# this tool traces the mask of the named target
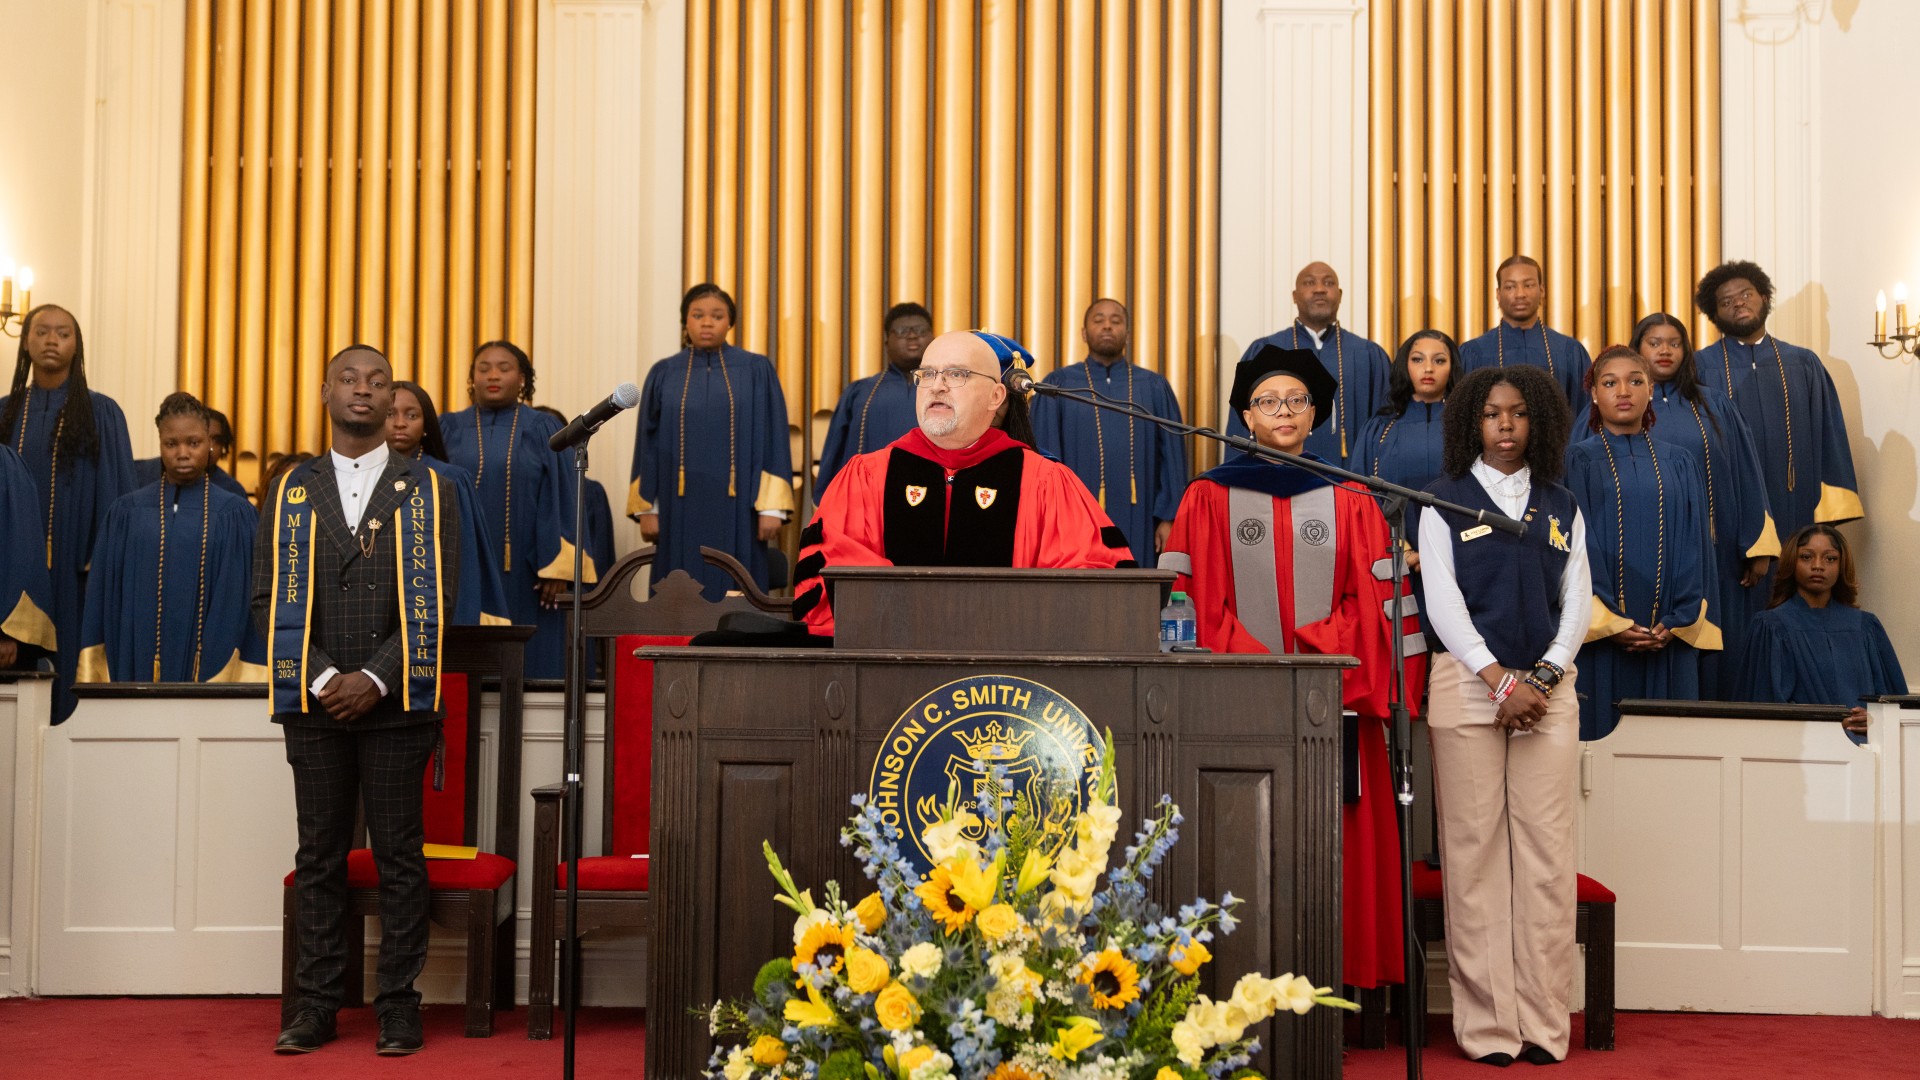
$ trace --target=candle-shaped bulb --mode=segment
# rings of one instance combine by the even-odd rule
[[[1879,290],[1876,295],[1873,336],[1872,343],[1876,345],[1883,345],[1886,341],[1886,318],[1887,298],[1884,290]]]
[[[1904,282],[1899,282],[1894,286],[1893,295],[1893,299],[1896,304],[1904,303],[1908,300],[1907,288]]]
[[[1895,308],[1895,334],[1904,340],[1910,329],[1907,314],[1907,289],[1904,282],[1899,282],[1894,286],[1893,297]]]
[[[23,294],[32,289],[34,282],[34,272],[30,266],[21,266],[18,271],[17,282],[19,288]]]
[[[10,258],[0,258],[0,277],[11,278],[15,276],[16,263]]]
[[[1876,295],[1876,312],[1884,314],[1887,309],[1887,293],[1883,290],[1879,290]]]

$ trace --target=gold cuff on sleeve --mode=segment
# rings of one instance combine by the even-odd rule
[[[1708,619],[1708,602],[1703,599],[1699,615],[1693,623],[1683,627],[1670,627],[1671,634],[1699,650],[1720,650],[1724,647],[1722,630]]]
[[[1590,625],[1584,641],[1591,643],[1608,638],[1618,633],[1632,628],[1633,624],[1632,620],[1616,614],[1596,600],[1593,604]]]
[[[16,641],[38,647],[51,653],[56,651],[56,631],[50,617],[23,591],[14,609],[0,625],[0,633]]]
[[[97,644],[84,648],[79,654],[76,665],[75,683],[104,683],[112,681],[104,644]]]
[[[1821,497],[1814,512],[1814,520],[1823,523],[1840,523],[1864,517],[1864,509],[1858,494],[1851,490],[1822,483],[1821,488]]]
[[[792,480],[762,471],[759,489],[755,502],[755,510],[762,513],[774,511],[792,512],[796,509]]]
[[[1762,530],[1755,542],[1746,553],[1746,558],[1777,558],[1781,553],[1781,542],[1776,525],[1770,513],[1765,513]]]

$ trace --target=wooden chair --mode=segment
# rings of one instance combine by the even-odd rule
[[[450,626],[443,651],[442,703],[446,711],[443,791],[433,791],[432,765],[423,779],[427,842],[473,846],[479,844],[481,813],[494,814],[493,852],[484,851],[474,860],[428,860],[430,920],[442,926],[465,931],[467,959],[465,1034],[469,1037],[491,1036],[493,1010],[512,1010],[516,929],[514,877],[519,840],[518,800],[524,685],[524,644],[534,631],[530,626]],[[499,680],[498,772],[493,789],[484,791],[472,774],[480,761],[482,685],[485,679]],[[378,871],[369,849],[359,847],[348,854],[349,904],[353,916],[378,917]],[[283,881],[282,1019],[289,1018],[298,998],[292,978],[297,957],[295,934],[297,899],[291,871]],[[347,1006],[364,1005],[364,948],[352,930],[346,979]]]
[[[650,934],[653,920],[648,896],[652,707],[652,663],[632,656],[638,646],[684,644],[694,635],[714,628],[727,613],[758,611],[785,617],[791,602],[768,597],[755,588],[747,571],[732,557],[709,547],[701,550],[708,563],[731,573],[744,595],[710,603],[702,595],[700,583],[679,569],[660,582],[648,601],[633,598],[633,578],[654,561],[655,548],[644,547],[617,561],[581,601],[582,632],[591,647],[606,650],[604,763],[599,795],[603,811],[599,855],[584,855],[580,861],[577,931],[618,927]],[[528,1038],[551,1038],[554,1011],[557,949],[563,942],[566,868],[561,859],[561,835],[567,809],[564,784],[535,787],[532,923],[529,971]],[[584,687],[568,686],[569,710],[584,700]]]

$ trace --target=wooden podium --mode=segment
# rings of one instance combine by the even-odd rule
[[[642,649],[656,664],[650,891],[657,919],[649,950],[647,1074],[679,1080],[700,1074],[713,1048],[702,1009],[718,998],[748,996],[759,965],[792,949],[792,915],[777,904],[760,843],[770,841],[803,889],[837,878],[855,899],[870,889],[839,835],[889,728],[916,699],[954,679],[991,673],[1030,679],[1060,692],[1115,737],[1122,822],[1116,860],[1146,809],[1169,792],[1185,814],[1179,841],[1151,883],[1154,898],[1169,912],[1200,895],[1217,901],[1227,891],[1244,900],[1237,931],[1216,941],[1204,991],[1223,999],[1245,972],[1306,974],[1321,985],[1340,985],[1340,672],[1352,659],[1158,653],[1158,613],[1167,571],[1060,571],[888,567],[830,569],[838,636],[833,650]],[[1318,1009],[1302,1018],[1288,1013],[1262,1025],[1262,1071],[1272,1076],[1337,1078],[1341,1068],[1341,1024],[1335,1010]]]

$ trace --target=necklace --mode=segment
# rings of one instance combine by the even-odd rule
[[[1340,440],[1340,451],[1343,463],[1348,455],[1347,426],[1347,409],[1343,407],[1346,384],[1344,377],[1344,356],[1339,324],[1335,319],[1329,326],[1328,331],[1333,337],[1336,348],[1336,387],[1335,418]],[[1297,336],[1299,325],[1297,321],[1290,329],[1290,348],[1298,349]]]
[[[862,408],[856,454],[867,452],[866,438],[868,415],[878,391],[891,373],[895,370],[890,360],[874,382]]]
[[[729,461],[727,497],[737,497],[737,458],[736,401],[723,351],[715,350],[728,397]],[[686,495],[686,470],[685,466],[686,416],[693,366],[692,351],[690,346],[687,350],[687,369],[679,411],[678,452],[678,476],[677,495]]]
[[[192,651],[191,681],[199,682],[201,678],[201,658],[206,607],[206,573],[210,504],[210,476],[204,476],[201,485],[202,511],[201,538],[196,599],[196,620]],[[161,654],[164,636],[165,563],[168,520],[167,492],[170,485],[163,480],[160,486],[160,521],[155,640],[152,664],[152,682],[163,682]]]
[[[505,470],[505,495],[503,541],[503,571],[510,573],[512,568],[511,535],[511,498],[514,484],[513,471],[513,458],[517,440],[517,428],[520,415],[520,407],[517,403],[512,406],[513,413],[506,453]],[[474,484],[478,489],[485,470],[485,443],[480,421],[481,406],[476,403],[474,410],[474,419],[479,459]],[[376,529],[380,526],[376,520],[371,526]]]
[[[45,551],[46,567],[53,569],[53,532],[54,510],[57,498],[58,459],[60,439],[64,431],[64,409],[56,420],[56,428],[50,448],[50,461],[48,499],[46,519]],[[28,421],[33,399],[33,388],[30,384],[24,389],[27,397],[21,412],[21,420],[16,452],[24,456]]]
[[[1791,398],[1783,360],[1776,340],[1769,333],[1768,340],[1771,344],[1781,382],[1783,401],[1784,427],[1786,439],[1787,461],[1787,489],[1792,492],[1796,485],[1796,473],[1792,427]]]
[[[1092,410],[1096,428],[1096,443],[1098,451],[1099,477],[1097,500],[1102,509],[1106,508],[1106,475],[1103,430],[1100,408],[1096,407]],[[1130,505],[1138,505],[1137,482],[1135,471],[1135,420],[1128,418],[1128,463],[1130,498]],[[1131,408],[1134,403],[1133,366],[1122,359],[1127,371],[1127,403]],[[1088,360],[1085,372],[1090,393],[1092,374],[1092,360]]]
[[[1551,350],[1551,345],[1544,322],[1537,323],[1541,331],[1548,371],[1551,376],[1557,377]],[[1496,327],[1497,347],[1497,366],[1504,369],[1504,321]]]
[[[1606,453],[1615,491],[1616,517],[1616,596],[1623,614],[1628,606],[1625,591],[1626,571],[1624,525],[1624,500],[1621,482],[1611,444],[1610,433],[1602,432],[1601,442]],[[1665,516],[1664,481],[1660,473],[1659,463],[1652,439],[1644,434],[1644,424],[1642,435],[1646,442],[1656,482],[1657,498],[1657,548],[1651,616],[1646,625],[1652,626],[1657,623],[1659,614],[1660,592],[1664,577]],[[1629,443],[1632,436],[1625,436]]]

